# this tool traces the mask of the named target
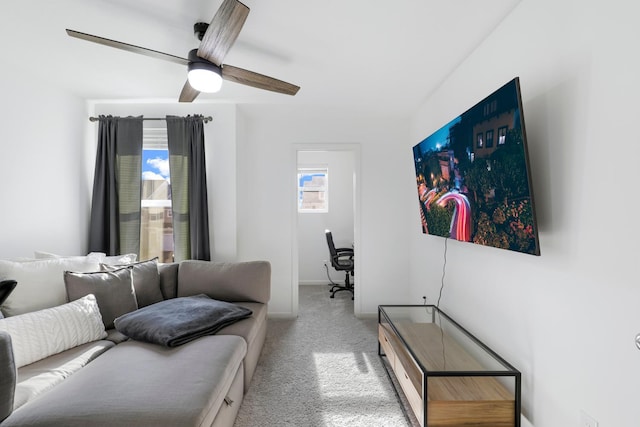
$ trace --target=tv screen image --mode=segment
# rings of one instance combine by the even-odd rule
[[[421,220],[423,233],[536,255],[540,255],[539,242],[529,164],[519,81],[517,77],[457,117],[413,147],[414,159]]]

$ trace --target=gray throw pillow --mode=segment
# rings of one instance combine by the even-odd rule
[[[110,329],[114,327],[114,319],[122,315],[138,309],[134,290],[132,284],[132,272],[130,268],[124,268],[114,271],[83,273],[78,273],[67,271],[63,274],[67,292],[68,300],[73,301],[89,294],[95,295],[105,328]]]
[[[178,273],[179,263],[158,263],[158,270],[160,274],[160,285],[161,291],[165,300],[171,299],[177,297]]]
[[[145,261],[129,264],[118,265],[100,264],[101,270],[106,271],[112,271],[126,267],[132,269],[132,280],[138,307],[144,307],[164,300],[160,285],[160,278],[157,261],[158,257],[153,259]]]

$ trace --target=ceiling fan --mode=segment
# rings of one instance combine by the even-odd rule
[[[179,96],[179,102],[192,102],[202,92],[216,92],[220,89],[223,79],[253,87],[289,95],[295,95],[300,88],[295,85],[251,71],[229,65],[222,62],[237,38],[249,13],[249,8],[238,0],[224,0],[210,23],[195,23],[194,32],[201,42],[198,48],[190,51],[187,58],[181,57],[134,45],[68,29],[65,30],[69,36],[135,53],[184,65],[188,67],[188,78]]]

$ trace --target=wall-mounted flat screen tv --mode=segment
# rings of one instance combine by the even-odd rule
[[[413,147],[420,215],[423,233],[536,255],[540,255],[539,243],[527,148],[527,144],[519,81],[516,77],[471,108],[457,117]]]

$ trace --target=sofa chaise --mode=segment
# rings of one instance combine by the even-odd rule
[[[141,284],[141,279],[154,269],[148,262],[136,264],[129,268],[112,267],[108,272],[64,273],[68,303],[20,314],[5,310],[6,319],[0,319],[0,403],[0,426],[233,426],[242,398],[249,386],[265,340],[267,327],[267,306],[270,296],[270,264],[265,261],[222,263],[189,260],[171,264],[156,264],[157,282]],[[179,301],[195,297],[228,302],[246,312],[240,320],[225,323],[214,335],[204,334],[179,345],[169,346],[130,337],[114,328],[126,317]],[[58,311],[75,310],[68,318],[93,311],[98,312],[103,323],[96,326],[99,339],[82,342],[73,337],[71,347],[59,352],[48,350],[42,359],[26,350],[34,342],[25,342],[25,336],[50,327],[32,327],[39,324],[32,317],[44,316],[45,324],[56,330],[46,332],[41,340],[46,341],[65,328],[85,328],[94,321],[88,318],[79,325],[56,326],[60,316]],[[129,273],[137,306],[121,310],[124,302],[108,309],[104,297],[112,298],[113,291],[107,296],[101,294],[104,287],[102,274],[126,277]],[[0,260],[0,277],[14,272],[18,282],[16,293],[22,285],[20,278],[31,265],[3,264]],[[75,277],[70,274],[79,275],[81,282],[87,278],[90,284],[85,291],[96,290],[79,299],[72,298]],[[25,322],[36,332],[16,333]],[[49,344],[55,346],[68,339],[63,336]]]

